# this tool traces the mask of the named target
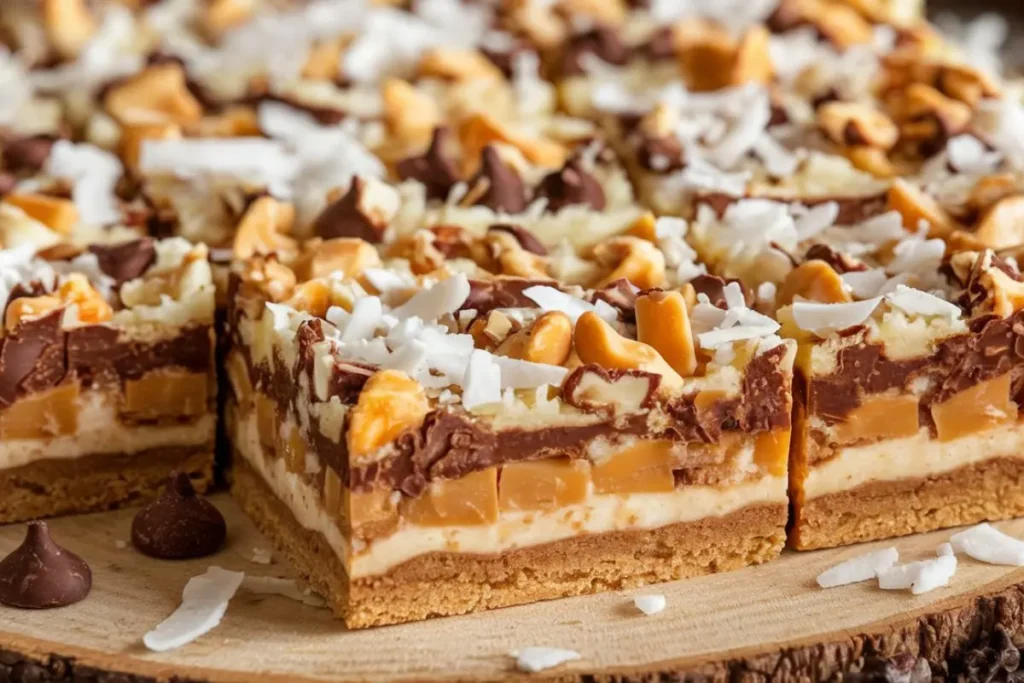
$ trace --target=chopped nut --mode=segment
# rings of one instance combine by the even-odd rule
[[[66,199],[39,194],[27,194],[13,193],[2,197],[2,201],[17,207],[23,211],[31,218],[45,225],[52,230],[63,235],[69,235],[78,222],[79,215],[74,203]]]
[[[607,369],[635,369],[662,375],[661,387],[670,390],[680,387],[683,383],[682,377],[676,372],[654,348],[649,345],[623,337],[595,313],[587,312],[578,318],[575,330],[575,349],[581,361],[585,364],[593,363]]]
[[[166,62],[149,66],[132,77],[109,90],[104,97],[104,106],[108,113],[121,123],[137,120],[151,120],[155,117],[160,117],[183,126],[198,121],[202,116],[202,106],[188,90],[185,74],[180,64],[173,62]]]
[[[1017,419],[1017,405],[1011,398],[1011,373],[1006,373],[998,377],[982,382],[958,393],[944,402],[933,404],[931,410],[939,441],[949,441],[988,429]]]
[[[879,179],[890,179],[900,175],[900,170],[888,157],[883,149],[861,145],[847,148],[842,151],[844,155],[856,169],[869,173]]]
[[[806,20],[826,39],[841,50],[857,45],[871,44],[874,33],[870,22],[866,21],[855,9],[833,2],[811,2],[806,4]]]
[[[635,370],[618,372],[610,372],[600,367],[588,366],[576,367],[563,383],[563,400],[568,404],[584,410],[610,410],[616,413],[637,412],[648,406],[660,382],[660,377],[654,374]]]
[[[564,164],[567,153],[565,148],[557,142],[541,138],[534,138],[506,128],[503,124],[489,114],[478,112],[468,117],[459,128],[458,133],[466,163],[478,163],[484,148],[493,143],[504,143],[518,150],[530,161],[543,167],[559,168]]]
[[[78,321],[93,324],[108,321],[113,315],[112,308],[98,291],[92,287],[85,276],[77,273],[71,273],[60,286],[57,294],[66,305],[76,305]]]
[[[545,48],[549,48],[561,43],[566,36],[567,32],[566,26],[556,13],[554,3],[542,2],[535,0],[510,0],[509,15],[512,23],[523,30],[532,43]]]
[[[297,280],[295,273],[288,267],[270,258],[255,256],[246,261],[243,265],[240,275],[242,282],[255,289],[271,302],[280,302],[290,297],[295,289]]]
[[[475,526],[491,524],[497,520],[499,511],[497,477],[497,467],[487,469],[467,474],[457,479],[435,481],[418,497],[404,502],[402,516],[411,523],[421,526]]]
[[[933,87],[920,83],[914,83],[893,98],[894,118],[899,122],[900,138],[911,141],[929,141],[948,138],[965,130],[974,116],[970,106],[944,95]]]
[[[673,491],[675,486],[672,468],[675,462],[672,442],[665,440],[643,441],[615,453],[598,463],[593,463],[592,476],[595,492],[603,494],[622,493],[656,493]]]
[[[155,370],[136,380],[127,380],[125,384],[124,405],[123,412],[128,413],[135,418],[146,419],[196,417],[207,413],[208,379],[207,374],[172,370]]]
[[[780,307],[790,305],[799,297],[806,300],[824,303],[844,303],[851,302],[852,298],[838,273],[825,261],[812,259],[791,270],[776,293],[776,305]]]
[[[96,31],[97,23],[90,10],[88,0],[43,0],[42,7],[44,29],[49,43],[62,58],[72,60],[77,57]]]
[[[684,377],[692,376],[697,366],[696,351],[685,300],[679,292],[656,291],[638,297],[635,305],[638,340],[653,347],[678,374]]]
[[[596,289],[605,287],[618,280],[624,278],[640,289],[647,289],[661,286],[665,280],[665,261],[663,253],[652,243],[640,238],[629,236],[616,236],[608,239],[594,247],[593,256],[602,266],[613,269],[592,286]]]
[[[550,458],[542,460],[507,464],[502,467],[499,490],[499,503],[502,511],[534,510],[555,510],[582,502],[587,498],[590,479],[590,463],[584,460],[570,460],[566,458]]]
[[[941,92],[971,107],[975,107],[981,99],[998,97],[1000,93],[1000,88],[992,78],[982,71],[965,64],[948,63],[940,65],[933,81]]]
[[[1014,195],[999,200],[985,212],[974,231],[974,236],[986,246],[996,250],[1006,249],[1024,244],[1024,195]]]
[[[253,10],[253,0],[208,0],[202,7],[200,18],[200,23],[204,31],[212,38],[217,39],[231,29],[240,25],[249,19]]]
[[[503,73],[485,56],[476,50],[440,47],[429,50],[423,55],[418,68],[421,77],[433,77],[454,81],[497,80],[503,79]]]
[[[402,433],[421,425],[429,410],[429,406],[424,389],[418,382],[401,372],[394,370],[381,370],[374,374],[365,384],[359,396],[356,406],[351,409],[347,434],[349,458],[357,459],[372,453],[392,441]]]
[[[473,337],[475,347],[490,351],[497,347],[513,330],[513,323],[505,314],[498,310],[493,310],[484,317],[479,317],[470,324],[467,332]]]
[[[677,24],[674,30],[674,37],[683,72],[690,88],[697,91],[711,91],[752,82],[768,84],[774,72],[768,48],[770,35],[764,26],[754,26],[737,42],[722,28],[703,20],[694,20]]]
[[[1018,194],[1019,190],[1015,175],[1008,173],[985,176],[979,179],[971,190],[965,202],[966,208],[971,211],[980,213],[988,209],[1000,200],[1013,195]]]
[[[54,388],[27,396],[15,402],[0,412],[0,438],[5,440],[28,439],[44,439],[76,433],[78,424],[78,409],[79,385],[74,382],[68,382]]]
[[[592,19],[597,23],[609,26],[617,26],[623,23],[627,15],[627,8],[624,0],[561,0],[560,7],[570,16],[584,16]]]
[[[382,95],[384,107],[384,119],[389,130],[408,147],[422,147],[430,141],[434,130],[441,122],[441,114],[436,103],[428,96],[418,91],[414,86],[400,79],[388,78],[382,86]]]
[[[923,220],[929,227],[929,235],[941,237],[951,233],[957,226],[955,220],[931,197],[902,179],[895,179],[890,187],[887,196],[888,209],[897,211],[902,217],[904,227],[915,232]]]
[[[849,443],[857,441],[869,441],[904,438],[916,435],[919,429],[919,399],[912,395],[878,395],[864,398],[860,405],[848,414],[843,422],[836,425],[835,430],[836,438],[839,443]]]
[[[503,251],[498,257],[498,262],[500,274],[531,279],[548,279],[548,259],[520,248]]]
[[[309,263],[308,270],[304,269],[299,272],[307,279],[322,278],[339,273],[346,279],[356,279],[361,278],[366,269],[380,265],[380,258],[376,249],[363,239],[343,237],[325,240],[317,245],[312,246],[313,251]]]
[[[572,347],[572,323],[567,315],[558,311],[550,311],[543,314],[531,325],[507,337],[495,350],[495,354],[526,361],[561,366],[567,361]]]
[[[297,286],[294,293],[286,303],[296,310],[303,311],[320,318],[324,318],[331,304],[331,289],[324,280],[314,279]]]
[[[342,55],[347,41],[336,38],[336,40],[322,40],[316,43],[311,47],[302,70],[303,78],[313,80],[334,81],[340,73]]]
[[[640,120],[638,126],[639,130],[648,136],[655,139],[662,138],[674,134],[680,119],[680,113],[678,108],[672,106],[666,102],[660,102]]]
[[[188,125],[185,130],[189,137],[259,137],[262,133],[255,111],[252,107],[242,105],[228,106],[217,114],[205,115],[198,121]]]
[[[263,255],[280,251],[290,251],[296,248],[296,242],[287,235],[291,230],[295,215],[295,210],[293,204],[281,202],[269,196],[264,196],[255,200],[246,211],[238,225],[234,239],[233,252],[236,259],[246,259],[258,254]]]
[[[867,146],[887,150],[892,148],[899,139],[899,129],[885,114],[865,104],[850,102],[834,101],[822,105],[818,110],[817,117],[818,125],[833,143],[844,146]]]

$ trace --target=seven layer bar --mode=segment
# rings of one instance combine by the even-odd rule
[[[179,238],[158,242],[148,239],[95,247],[77,255],[75,247],[60,247],[47,262],[30,247],[0,251],[0,270],[5,326],[0,341],[0,522],[111,508],[157,494],[172,471],[187,472],[201,490],[212,480],[216,418],[213,343],[214,296],[205,246],[193,247]]]
[[[445,270],[369,296],[340,273],[292,286],[281,275],[283,264],[256,261],[236,278],[229,368],[234,397],[228,410],[228,428],[235,448],[234,493],[248,512],[350,627],[376,626],[673,579],[762,562],[778,556],[785,539],[791,369],[796,346],[769,333],[775,328],[715,330],[727,313],[690,293],[651,291],[619,309],[583,290],[501,276],[477,280]],[[735,287],[730,293],[733,317],[754,316]],[[695,335],[687,318],[690,312],[715,319]],[[320,291],[335,306],[313,303],[312,291]],[[380,273],[368,272],[358,279],[381,282]],[[718,348],[708,351],[695,336]]]

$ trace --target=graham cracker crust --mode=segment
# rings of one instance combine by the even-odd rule
[[[154,497],[163,489],[172,471],[186,472],[199,492],[205,491],[213,480],[213,442],[201,446],[153,448],[133,453],[92,454],[76,458],[41,460],[18,467],[0,471],[0,524],[68,514],[100,511],[128,505]]]
[[[956,469],[940,475],[894,481],[872,482],[847,491],[830,494],[803,501],[794,498],[794,521],[790,536],[790,547],[803,550],[834,547],[989,521],[1024,516],[1024,458],[1001,457]]]
[[[325,597],[335,614],[351,629],[394,624],[510,606],[551,599],[621,589],[735,569],[776,559],[785,544],[786,504],[751,506],[723,517],[672,525],[656,529],[589,535],[492,556],[434,553],[415,558],[381,576],[362,578],[350,583],[341,561],[320,534],[303,528],[246,461],[236,454],[232,490],[241,507],[318,593]]]

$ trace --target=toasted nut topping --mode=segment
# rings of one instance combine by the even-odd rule
[[[267,254],[278,251],[290,251],[296,248],[296,242],[285,234],[291,230],[295,215],[294,205],[288,203],[280,202],[269,196],[263,196],[254,201],[243,216],[237,227],[233,248],[235,259],[246,259],[256,254]]]
[[[1001,199],[1017,194],[1019,191],[1014,174],[1006,173],[987,176],[980,178],[970,192],[965,202],[965,206],[971,211],[982,212],[988,209]]]
[[[766,28],[762,26],[753,27],[737,42],[723,29],[706,21],[694,20],[678,24],[674,30],[674,37],[683,72],[690,88],[699,91],[717,90],[750,82],[770,83],[773,73],[773,67],[768,48],[770,36]]]
[[[44,29],[49,42],[60,56],[66,59],[75,59],[96,31],[97,25],[86,0],[43,0],[42,4]]]
[[[640,131],[652,138],[658,139],[673,135],[680,120],[680,114],[678,108],[670,106],[667,102],[659,102],[654,108],[643,117],[638,125]]]
[[[340,272],[347,279],[359,279],[366,269],[380,265],[380,260],[377,250],[369,243],[359,238],[335,238],[324,241],[315,247],[309,263],[308,273],[301,274],[308,275],[308,279],[321,278]]]
[[[356,458],[367,455],[392,441],[405,431],[416,428],[421,425],[429,410],[429,406],[423,386],[407,375],[395,370],[382,370],[371,376],[362,389],[356,405],[350,412],[347,436],[349,457]]]
[[[473,337],[475,347],[489,351],[505,340],[513,330],[513,323],[505,314],[498,310],[493,310],[484,317],[479,317],[470,324],[467,332]]]
[[[170,121],[154,121],[148,122],[132,121],[123,123],[117,150],[126,167],[133,170],[137,169],[142,143],[146,140],[156,140],[177,139],[183,135],[180,126]]]
[[[341,58],[347,41],[341,40],[323,40],[312,46],[302,70],[303,78],[313,80],[334,81],[340,73]]]
[[[559,366],[566,362],[572,349],[572,323],[566,314],[556,311],[550,311],[540,316],[532,325],[509,336],[497,347],[495,354],[537,363],[542,363]]]
[[[938,89],[947,95],[960,101],[972,107],[976,106],[981,99],[999,97],[1001,88],[987,74],[966,64],[945,64],[940,68],[935,80]]]
[[[665,279],[665,262],[663,253],[650,242],[636,237],[628,236],[617,236],[609,239],[595,246],[593,253],[595,258],[602,266],[613,270],[594,284],[594,288],[602,288],[623,277],[640,289],[647,289],[661,286]]]
[[[204,31],[212,38],[218,38],[231,29],[245,22],[251,16],[253,8],[253,0],[207,0],[202,10],[200,22]]]
[[[929,141],[938,138],[942,139],[965,131],[973,116],[970,106],[944,95],[933,87],[920,83],[914,83],[893,98],[894,118],[900,121],[900,133],[902,138],[911,141]]]
[[[626,3],[621,0],[561,0],[560,5],[570,16],[586,16],[601,24],[613,26],[619,25],[625,20],[627,13]]]
[[[522,249],[511,249],[501,252],[498,258],[501,274],[519,277],[541,279],[549,277],[547,270],[547,261],[545,257],[534,254]]]
[[[586,311],[577,321],[575,331],[575,349],[581,361],[585,364],[593,363],[608,369],[636,369],[662,375],[662,388],[671,389],[680,387],[683,382],[682,378],[652,346],[622,337],[607,323],[594,313]]]
[[[307,281],[296,287],[294,293],[286,303],[291,307],[297,310],[306,312],[316,317],[324,318],[330,305],[331,291],[329,286],[322,280],[316,279]]]
[[[552,47],[562,42],[567,33],[566,26],[556,13],[554,3],[540,2],[533,0],[510,0],[509,16],[512,23],[524,31],[532,43],[542,47]]]
[[[839,274],[825,261],[814,259],[804,263],[790,271],[779,288],[776,297],[776,305],[779,307],[791,305],[797,297],[812,301],[824,303],[843,303],[852,301],[852,297],[847,291]]]
[[[36,297],[21,297],[14,300],[8,305],[5,316],[5,326],[8,331],[13,331],[21,321],[28,321],[40,318],[64,306],[60,299],[54,296],[45,295]]]
[[[263,135],[257,119],[255,110],[248,106],[239,105],[227,107],[218,114],[204,116],[198,121],[186,127],[187,134],[191,137],[256,137]]]
[[[996,250],[1005,249],[1024,244],[1024,195],[1014,195],[999,200],[984,213],[974,232],[974,236],[986,246]]]
[[[841,50],[860,44],[870,44],[873,39],[873,27],[855,9],[833,2],[804,2],[803,13],[807,21],[826,39]]]
[[[879,179],[888,179],[896,177],[901,174],[899,170],[888,157],[884,150],[876,147],[862,146],[855,146],[843,150],[843,154],[856,169],[869,173]]]
[[[657,243],[656,224],[656,219],[653,213],[646,211],[631,224],[624,234],[642,239],[649,242]]]
[[[111,307],[97,290],[93,288],[85,276],[74,272],[58,287],[58,296],[67,304],[73,304],[77,306],[77,317],[81,322],[90,323],[98,323],[108,321],[114,315]]]
[[[109,114],[122,123],[134,120],[152,120],[156,115],[181,125],[197,122],[202,116],[202,106],[188,90],[184,71],[179,64],[172,62],[151,65],[124,82],[109,90],[104,99],[104,105]]]
[[[865,104],[836,101],[824,104],[818,110],[817,116],[818,124],[826,135],[836,144],[847,146],[868,146],[889,150],[898,142],[899,131],[896,125],[883,113]]]
[[[985,272],[981,282],[988,290],[988,302],[991,313],[1003,318],[1009,317],[1018,311],[1024,308],[1024,282],[1016,281],[997,268],[990,268]]]
[[[887,195],[887,203],[889,208],[901,214],[904,227],[912,231],[916,231],[923,220],[929,225],[929,236],[945,236],[957,228],[956,222],[933,198],[901,179],[896,179],[891,185]]]
[[[638,340],[653,347],[675,371],[683,377],[692,376],[697,366],[696,353],[685,300],[680,292],[669,292],[657,291],[638,297],[635,305]]]
[[[458,133],[463,148],[465,163],[477,165],[483,150],[487,145],[498,142],[506,144],[518,150],[530,161],[543,167],[560,168],[564,163],[567,152],[563,146],[553,141],[531,137],[505,128],[503,124],[487,113],[475,113],[467,118],[460,127]]]
[[[381,87],[384,106],[384,118],[389,130],[408,146],[422,147],[430,141],[433,131],[441,122],[441,114],[435,102],[428,96],[416,90],[414,86],[400,79],[388,78]]]
[[[25,214],[56,232],[66,235],[70,233],[77,223],[79,218],[77,209],[72,201],[65,199],[38,194],[8,194],[1,200],[21,209]]]
[[[280,302],[290,297],[296,285],[296,276],[291,269],[275,260],[265,258],[261,256],[255,256],[245,261],[241,274],[241,278],[244,283],[253,287],[269,300],[273,302]]]
[[[423,56],[419,65],[419,76],[432,77],[455,81],[492,80],[501,80],[504,76],[497,67],[481,53],[475,50],[451,48],[437,48],[427,51]]]

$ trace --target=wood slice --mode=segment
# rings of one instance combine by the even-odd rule
[[[209,682],[502,679],[518,677],[510,652],[533,644],[578,650],[582,660],[529,678],[643,680],[832,681],[865,655],[908,652],[936,662],[960,661],[968,650],[984,644],[998,622],[1016,630],[1024,627],[1024,570],[986,565],[961,556],[959,569],[950,586],[921,596],[882,591],[870,583],[825,590],[816,587],[815,575],[835,563],[874,549],[896,544],[904,561],[931,557],[950,531],[837,550],[787,554],[769,565],[633,591],[568,599],[467,616],[350,633],[326,611],[289,598],[253,593],[242,586],[219,628],[181,649],[164,653],[147,652],[140,638],[176,608],[186,581],[212,564],[256,576],[289,576],[289,569],[276,559],[270,565],[253,562],[255,551],[270,547],[225,494],[213,498],[229,522],[228,548],[206,560],[171,562],[142,557],[127,543],[133,510],[53,520],[50,527],[57,542],[87,559],[94,572],[94,587],[88,599],[68,608],[37,612],[0,607],[0,681],[91,681],[107,683],[172,679]],[[658,592],[668,597],[666,610],[646,618],[633,607],[632,595]],[[0,557],[21,543],[24,525],[0,527]],[[1024,538],[1024,519],[997,525],[1006,532]]]

